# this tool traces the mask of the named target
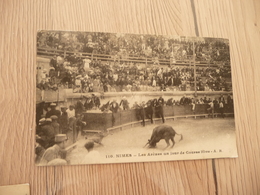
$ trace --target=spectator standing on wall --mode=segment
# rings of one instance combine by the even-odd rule
[[[192,108],[192,111],[195,116],[195,114],[196,102],[193,98],[191,104]]]
[[[211,113],[213,119],[214,117],[214,104],[210,99],[208,105],[209,105],[209,109],[208,107],[207,110],[209,115],[209,117]]]
[[[227,103],[228,109],[232,109],[233,112],[233,99],[232,95],[228,95],[227,99]]]
[[[218,112],[219,107],[219,103],[218,98],[215,98],[213,101],[214,107],[214,111],[217,112]]]
[[[222,93],[221,96],[219,98],[219,102],[223,102],[224,104],[225,101],[225,99]]]
[[[220,101],[219,106],[220,114],[221,112],[221,117],[224,118],[225,117],[224,112],[224,106],[223,101]]]
[[[70,105],[69,107],[70,108],[66,110],[66,111],[68,115],[69,124],[69,128],[70,130],[74,130],[75,128],[74,129],[75,125],[75,120],[76,120],[75,116],[75,112],[74,105]]]

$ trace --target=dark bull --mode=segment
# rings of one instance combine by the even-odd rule
[[[153,131],[151,138],[149,139],[147,144],[144,147],[148,144],[149,144],[149,147],[152,148],[156,147],[156,145],[161,139],[165,139],[166,143],[167,143],[167,147],[165,148],[169,147],[170,143],[169,141],[170,139],[173,143],[171,147],[173,147],[175,144],[174,138],[176,134],[181,136],[180,141],[184,138],[183,137],[181,134],[177,134],[174,129],[171,126],[167,125],[163,125],[165,124],[161,125],[160,125],[154,128]]]

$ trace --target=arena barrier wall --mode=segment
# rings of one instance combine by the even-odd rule
[[[114,128],[125,126],[133,124],[141,124],[142,120],[141,121],[140,110],[136,109],[132,109],[130,110],[120,111],[116,113],[99,113],[85,112],[83,120],[86,121],[87,124],[84,129],[87,133],[88,130],[92,131],[95,130],[106,131],[113,127]],[[194,118],[201,115],[206,116],[208,113],[207,109],[209,108],[209,104],[196,104],[194,112],[192,109],[192,105],[184,105],[164,106],[163,109],[164,116],[167,120],[167,118],[174,118],[183,117],[194,116]],[[224,114],[234,114],[233,106],[225,104],[224,107]],[[153,114],[153,119],[160,120],[155,107]],[[147,123],[151,120],[147,116],[147,109],[145,109],[145,119]],[[214,111],[214,115],[220,115],[220,111],[217,107]],[[114,126],[112,122],[114,116]]]

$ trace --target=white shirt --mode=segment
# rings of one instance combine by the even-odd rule
[[[75,82],[76,87],[77,86],[81,86],[81,80],[80,79],[76,79]]]
[[[57,56],[57,62],[58,64],[62,64],[64,60],[63,59],[61,56]]]
[[[75,117],[75,109],[72,110],[68,109],[66,111],[68,115],[68,118]]]
[[[92,61],[89,59],[85,59],[83,60],[84,64],[84,69],[88,69],[89,67],[89,63]]]
[[[154,78],[152,85],[152,86],[156,86],[156,80]]]
[[[57,158],[61,158],[60,157],[59,153],[60,149],[59,145],[56,144],[54,145],[53,146],[48,148],[44,153],[40,162],[41,165],[45,165],[50,161]]]

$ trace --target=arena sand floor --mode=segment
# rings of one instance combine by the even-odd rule
[[[171,125],[177,133],[183,135],[183,140],[179,142],[180,136],[176,135],[174,140],[176,142],[173,148],[169,147],[165,149],[166,145],[165,139],[158,142],[156,148],[152,148],[144,147],[150,138],[154,127],[155,127],[161,124],[149,124],[144,127],[142,126],[135,127],[113,132],[104,137],[102,141],[103,146],[96,143],[94,149],[100,152],[101,158],[100,163],[138,162],[172,160],[179,160],[211,158],[233,157],[237,156],[236,146],[235,125],[234,118],[202,118],[200,119],[182,119],[166,121],[166,124]],[[83,157],[87,154],[87,150],[83,147],[86,140],[84,137],[80,137],[77,143],[77,148],[76,148],[68,154],[68,158],[71,164],[80,164]],[[91,140],[91,135],[87,137]]]

